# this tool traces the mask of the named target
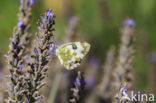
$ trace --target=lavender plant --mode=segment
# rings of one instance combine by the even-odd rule
[[[74,82],[75,87],[70,89],[72,90],[70,91],[73,91],[73,98],[71,99],[70,100],[71,103],[78,103],[78,102],[80,99],[80,92],[82,92],[83,88],[84,90],[85,84],[86,84],[83,76],[81,72],[79,71],[78,70],[77,76]]]
[[[21,0],[20,5],[21,5],[19,10],[20,10],[19,14],[18,15],[18,22],[16,27],[15,27],[13,32],[13,36],[10,40],[9,51],[7,56],[8,66],[10,73],[9,77],[11,81],[8,83],[9,87],[8,89],[9,95],[8,99],[6,99],[6,102],[9,103],[23,103],[23,95],[24,81],[23,83],[24,78],[23,71],[22,72],[24,59],[23,58],[26,52],[26,48],[25,48],[28,44],[29,43],[30,33],[28,31],[30,27],[29,20],[31,16],[31,8],[34,3],[34,1],[32,0]]]
[[[70,41],[75,41],[76,40],[76,36],[78,29],[78,24],[79,18],[75,16],[73,17],[71,17],[69,21],[69,25],[67,31],[67,38],[66,36],[65,41],[69,42]]]
[[[121,84],[120,90],[119,91],[116,95],[115,99],[115,103],[129,103],[130,99],[130,97],[129,99],[127,92],[128,94],[128,88],[126,82],[125,84]]]
[[[110,98],[113,94],[113,93],[112,89],[113,91],[112,84],[110,81],[112,81],[112,72],[114,69],[115,54],[115,47],[113,46],[112,45],[108,52],[106,57],[106,61],[104,66],[103,67],[103,71],[104,73],[102,77],[102,80],[99,86],[98,90],[98,94],[99,96],[107,101],[110,101],[111,98]]]
[[[134,27],[135,29],[135,24],[133,20],[134,19],[129,18],[123,22],[123,26],[124,26],[122,30],[121,31],[122,35],[121,38],[121,42],[120,46],[118,59],[117,64],[117,65],[114,72],[115,80],[115,88],[118,95],[118,92],[123,90],[122,87],[123,87],[127,86],[125,87],[130,88],[132,87],[132,82],[133,78],[132,73],[133,66],[134,50],[134,46],[133,46],[135,38],[134,31],[135,31]],[[116,98],[119,98],[119,100],[116,100],[116,103],[123,103],[122,100],[122,94],[121,96],[117,95],[116,94]],[[120,92],[119,94],[121,94]]]
[[[54,21],[55,15],[53,14],[51,9],[48,9],[46,13],[45,12],[45,16],[41,15],[41,22],[37,23],[39,24],[39,33],[36,34],[36,39],[34,47],[32,56],[31,57],[32,61],[28,64],[30,67],[28,71],[26,79],[25,78],[26,84],[26,89],[25,94],[29,103],[32,103],[38,101],[42,97],[39,92],[40,88],[44,86],[46,83],[46,82],[42,80],[46,77],[48,68],[47,64],[49,63],[51,54],[54,50],[54,41],[52,41],[54,28],[53,29],[53,25],[56,23]]]

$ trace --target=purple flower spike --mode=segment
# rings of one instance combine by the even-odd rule
[[[23,5],[24,5],[24,0],[20,0],[20,4]]]
[[[22,27],[23,25],[23,21],[20,20],[17,25],[18,27]]]
[[[53,17],[54,19],[55,16],[56,15],[52,13],[52,9],[48,9],[47,12],[48,17]]]
[[[72,24],[76,23],[78,19],[77,17],[72,17],[69,19],[69,23]]]
[[[86,80],[87,86],[89,88],[93,88],[95,85],[96,84],[95,79],[93,76],[87,76],[85,80]]]
[[[34,0],[30,0],[30,5],[31,7],[34,3]]]
[[[126,26],[127,25],[131,27],[135,27],[136,26],[134,20],[131,18],[129,18],[123,22],[123,26]]]
[[[99,69],[101,65],[101,60],[98,58],[92,58],[90,62],[91,67],[94,69]]]

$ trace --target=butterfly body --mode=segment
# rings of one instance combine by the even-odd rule
[[[81,62],[81,61],[84,57],[89,51],[90,47],[90,46],[91,45],[86,42],[80,43],[82,42],[70,42],[72,43],[67,43],[62,45],[58,47],[57,47],[56,51],[56,55],[57,55],[59,59],[61,64],[62,64],[67,68],[65,69],[71,70],[79,66]]]

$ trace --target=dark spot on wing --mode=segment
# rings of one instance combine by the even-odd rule
[[[77,49],[77,46],[74,44],[72,44],[72,48],[75,49]]]

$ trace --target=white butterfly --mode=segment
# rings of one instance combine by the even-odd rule
[[[81,62],[81,61],[88,52],[89,52],[90,48],[90,44],[86,42],[80,43],[82,42],[70,42],[72,43],[67,43],[60,46],[56,48],[56,54],[58,57],[60,61],[60,63],[64,65],[67,70],[71,70],[79,66]]]

